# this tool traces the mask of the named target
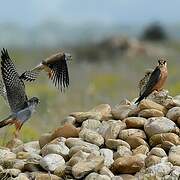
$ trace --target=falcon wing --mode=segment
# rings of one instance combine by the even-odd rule
[[[35,81],[40,74],[41,70],[42,69],[36,68],[34,68],[34,69],[26,71],[20,75],[20,79],[27,81],[31,81],[29,82],[34,81]]]
[[[54,61],[50,62],[47,61],[47,66],[51,69],[52,75],[50,78],[53,82],[56,87],[61,88],[61,90],[68,87],[69,85],[69,76],[67,63],[65,58],[62,59],[58,61]]]
[[[48,72],[49,77],[53,82],[54,85],[62,90],[63,88],[67,88],[69,85],[69,77],[68,68],[66,60],[66,57],[64,53],[58,53],[52,56],[51,56],[37,66],[31,70],[29,71],[25,71],[19,78],[28,81],[32,81],[36,80],[36,79],[43,70]]]
[[[4,84],[2,80],[0,80],[0,95],[4,98],[5,102],[8,102],[7,97],[6,89]]]
[[[7,50],[3,49],[1,52],[1,57],[2,61],[1,62],[1,66],[2,76],[6,91],[7,95],[7,98],[12,112],[16,112],[28,106],[27,101],[28,100],[25,91],[25,87],[23,81],[20,79],[15,67],[11,59],[10,58]]]
[[[152,73],[149,79],[149,80],[146,85],[145,88],[144,92],[142,94],[135,103],[138,103],[139,102],[150,94],[153,90],[153,88],[159,80],[161,76],[161,72],[159,68],[160,67],[156,67],[156,68]]]

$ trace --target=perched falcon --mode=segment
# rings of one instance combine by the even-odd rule
[[[138,85],[139,91],[139,96],[141,96],[145,90],[147,82],[148,82],[152,72],[154,71],[151,69],[147,69],[145,72],[145,73],[144,77],[140,80]]]
[[[62,90],[64,88],[68,87],[69,85],[69,76],[67,62],[68,61],[72,59],[71,55],[66,53],[58,53],[51,56],[44,60],[38,65],[31,70],[25,71],[20,77],[20,79],[28,81],[34,81],[39,75],[41,71],[44,71],[48,73],[49,78],[53,81],[54,85]]]
[[[162,88],[167,78],[168,74],[167,66],[167,62],[165,60],[161,59],[159,60],[158,61],[158,65],[155,69],[151,74],[149,79],[146,85],[145,86],[143,93],[142,93],[135,103],[138,103],[145,98],[155,90],[158,91],[162,90]]]
[[[28,100],[27,96],[25,92],[25,86],[23,82],[20,78],[19,74],[18,74],[14,65],[8,54],[7,50],[3,49],[1,52],[1,60],[2,58],[1,65],[1,70],[3,82],[3,90],[0,90],[2,91],[4,96],[7,100],[11,110],[11,112],[10,116],[0,122],[0,128],[5,126],[9,124],[14,124],[16,128],[15,134],[16,136],[24,123],[25,122],[33,115],[31,114],[35,111],[37,104],[38,106],[39,101],[37,97],[34,97]]]

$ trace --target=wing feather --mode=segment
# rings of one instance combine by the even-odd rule
[[[161,76],[161,72],[159,68],[160,67],[156,67],[156,68],[152,73],[149,79],[149,80],[146,85],[145,88],[144,92],[142,94],[135,103],[137,103],[141,101],[141,100],[145,98],[151,93],[152,93],[154,87],[157,83],[159,80]]]
[[[53,83],[59,90],[60,87],[61,91],[69,86],[69,75],[68,68],[66,60],[66,57],[64,53],[58,53],[52,56],[51,56],[44,61],[39,65],[32,69],[33,70],[25,71],[19,78],[28,81],[35,81],[41,72],[42,70],[46,71],[50,74],[49,78],[51,79]]]
[[[25,87],[23,81],[19,78],[19,74],[18,74],[14,65],[11,59],[10,58],[7,50],[3,49],[1,52],[1,60],[2,58],[1,64],[1,68],[2,76],[6,91],[7,95],[8,102],[12,111],[12,112],[16,112],[26,107],[27,107],[27,99],[28,101],[25,91]]]

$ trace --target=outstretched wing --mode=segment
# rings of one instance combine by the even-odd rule
[[[5,102],[7,102],[8,103],[6,90],[5,86],[2,80],[0,80],[0,95],[4,98]]]
[[[63,53],[58,53],[49,57],[44,61],[30,71],[25,71],[19,78],[28,81],[34,81],[39,76],[40,72],[44,70],[44,71],[48,72],[49,77],[53,82],[54,85],[62,90],[64,88],[68,87],[69,85],[69,76],[67,63],[66,61],[68,57]]]
[[[15,67],[11,59],[10,58],[7,50],[3,49],[1,52],[1,57],[2,61],[1,62],[1,66],[2,76],[6,91],[7,95],[7,98],[12,112],[16,112],[26,107],[27,107],[27,97],[25,91],[25,87],[23,81],[20,79]]]
[[[142,94],[135,103],[138,103],[139,102],[146,97],[152,92],[154,87],[157,83],[159,80],[161,76],[161,72],[159,68],[160,67],[156,67],[156,68],[152,73],[149,79],[149,80],[146,85],[145,88],[144,92]]]

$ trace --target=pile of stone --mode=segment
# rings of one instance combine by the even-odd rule
[[[102,104],[94,108],[87,112],[74,112],[64,119],[64,125],[57,129],[51,133],[43,134],[38,141],[34,141],[23,144],[20,140],[15,140],[13,144],[8,144],[9,148],[0,147],[0,179],[8,179],[25,180],[32,179],[43,180],[50,179],[54,180],[63,179],[108,180],[130,180],[153,179],[176,180],[180,179],[180,113],[180,96],[170,97],[167,91],[153,94],[136,106],[133,101],[124,100],[112,109],[109,104]]]

